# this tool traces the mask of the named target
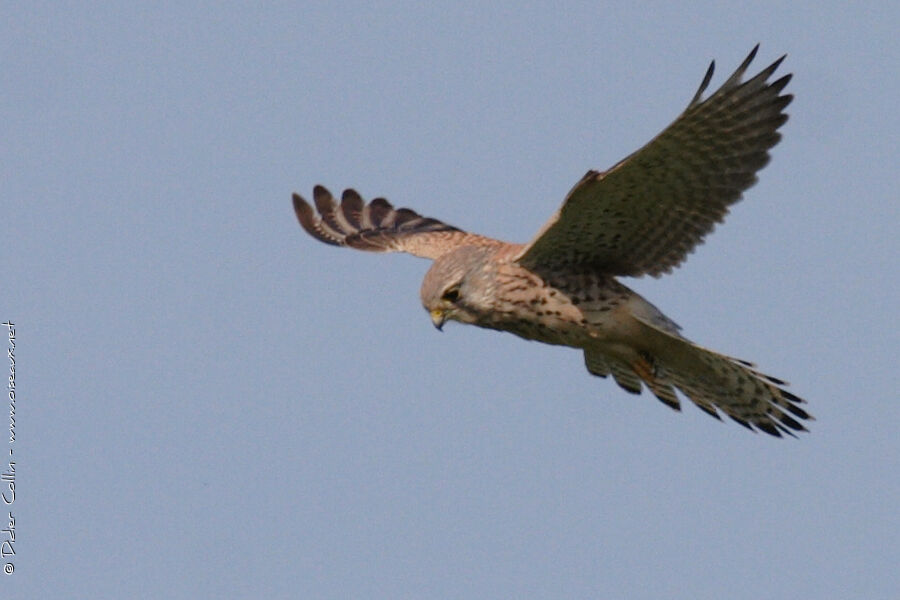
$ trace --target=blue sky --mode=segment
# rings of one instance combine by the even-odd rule
[[[0,24],[2,268],[0,319],[16,322],[17,356],[15,550],[13,575],[0,575],[3,598],[237,597],[304,598],[895,598],[900,585],[900,465],[898,349],[898,59],[897,4],[793,3],[692,3],[691,8],[629,3],[463,3],[433,8],[414,3],[268,3],[264,9],[221,3],[96,4],[72,2],[9,5]],[[650,139],[684,108],[714,58],[717,87],[759,41],[758,69],[787,52],[782,71],[794,73],[789,121],[760,182],[682,268],[669,277],[626,281],[683,326],[685,334],[704,346],[754,361],[766,372],[788,379],[817,419],[799,440],[777,440],[712,420],[690,404],[675,414],[647,394],[636,398],[585,372],[580,353],[456,324],[437,334],[419,303],[418,287],[429,263],[412,257],[365,254],[321,245],[302,233],[291,211],[290,193],[310,194],[314,184],[379,196],[466,229],[513,241],[528,241],[588,168],[605,169]]]

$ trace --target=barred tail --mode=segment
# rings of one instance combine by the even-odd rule
[[[642,383],[661,401],[676,410],[680,410],[680,404],[676,395],[676,389],[705,412],[718,419],[722,413],[751,430],[759,430],[778,437],[783,434],[794,435],[794,431],[807,431],[801,421],[815,419],[800,406],[806,402],[785,389],[786,382],[759,372],[751,363],[719,354],[696,345],[681,337],[639,319],[646,329],[647,350],[635,350],[630,357],[614,357],[591,350],[584,351],[589,372],[602,376],[611,375],[620,386],[631,393],[640,393]]]

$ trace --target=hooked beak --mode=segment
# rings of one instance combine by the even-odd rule
[[[430,316],[435,328],[441,331],[445,321],[446,321],[446,316],[444,312],[440,310],[437,309],[430,311]]]

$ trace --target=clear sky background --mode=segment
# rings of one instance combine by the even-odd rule
[[[1,598],[250,597],[281,598],[897,598],[900,588],[900,412],[898,366],[898,162],[900,75],[897,3],[638,3],[387,3],[151,3],[5,3],[0,22],[0,199],[2,207],[0,318],[17,324],[16,491],[16,531],[14,574],[0,576]],[[528,240],[587,169],[608,167],[650,139],[684,108],[715,58],[717,87],[759,41],[758,70],[788,52],[782,72],[793,72],[791,118],[760,182],[682,268],[666,278],[626,281],[683,326],[685,334],[703,345],[749,360],[789,381],[817,419],[799,440],[779,440],[711,419],[690,404],[676,414],[647,394],[636,398],[585,371],[580,353],[452,323],[436,333],[417,296],[428,262],[404,255],[372,255],[320,245],[300,231],[290,206],[291,191],[310,196],[314,183],[379,196],[470,230],[514,241]]]

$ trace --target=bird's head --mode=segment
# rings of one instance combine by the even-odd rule
[[[490,297],[489,272],[491,265],[489,258],[493,251],[490,247],[464,246],[437,258],[425,276],[420,292],[421,299],[424,307],[429,314],[435,327],[440,330],[448,319],[470,324],[477,324],[480,316],[490,310],[488,303]]]

